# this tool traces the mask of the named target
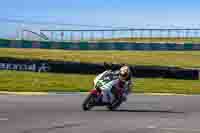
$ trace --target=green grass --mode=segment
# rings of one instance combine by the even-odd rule
[[[169,66],[192,67],[200,67],[200,52],[196,51],[182,51],[178,52],[172,51],[74,51],[54,50],[32,49],[14,49],[4,48],[0,50],[0,57],[15,57],[19,58],[40,59],[46,59],[66,61],[96,62],[101,62],[124,63],[134,64],[141,65],[152,65]],[[61,91],[73,91],[77,92],[82,91],[88,91],[92,86],[92,82],[95,76],[95,75],[64,74],[42,73],[22,72],[10,71],[0,71],[0,91],[31,91],[35,92],[40,91],[44,92]],[[134,92],[141,93],[153,92],[158,93],[167,93],[190,94],[200,94],[200,80],[178,80],[172,79],[150,78],[137,78],[136,81]]]
[[[63,74],[41,73],[26,72],[8,71],[0,71],[0,91],[8,91],[29,92],[63,92],[68,92],[66,91],[74,92],[87,91],[91,89],[92,87],[92,83],[95,76],[96,75],[90,75],[68,74]],[[150,93],[154,92],[159,93],[167,93],[188,94],[200,94],[200,81],[198,80],[195,81],[191,80],[182,80],[166,79],[154,78],[156,79],[144,78],[137,78],[135,83],[135,87],[132,92],[139,93]]]
[[[40,91],[44,92],[51,91],[79,91],[84,89],[82,88],[91,88],[91,81],[93,80],[94,76],[95,75],[89,75],[69,74],[64,74],[44,73],[25,72],[11,71],[6,71],[2,70],[4,71],[0,71],[0,91],[26,91],[35,92]]]
[[[65,61],[91,62],[95,63],[98,62],[102,63],[105,62],[120,63],[124,63],[140,65],[150,65],[169,66],[173,66],[189,68],[200,68],[200,51],[75,51],[55,50],[33,49],[21,49],[5,48],[1,48],[0,51],[0,57],[14,57],[18,58],[39,59],[47,59]]]

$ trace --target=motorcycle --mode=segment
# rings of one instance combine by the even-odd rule
[[[98,106],[106,106],[110,111],[114,111],[115,110],[125,101],[126,101],[126,99],[123,94],[125,93],[124,90],[125,89],[120,88],[122,89],[117,88],[111,89],[113,90],[114,98],[112,102],[113,103],[104,103],[102,99],[104,94],[102,92],[99,88],[105,84],[106,83],[110,82],[110,80],[107,80],[103,79],[102,81],[101,77],[103,77],[104,73],[99,75],[95,78],[94,83],[94,89],[92,89],[89,93],[89,94],[83,102],[82,107],[84,111],[88,111],[92,109],[93,107]]]

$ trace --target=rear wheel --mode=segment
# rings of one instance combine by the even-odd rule
[[[89,94],[84,101],[82,105],[83,110],[85,111],[89,111],[95,104],[96,96],[93,94]]]
[[[114,111],[115,110],[121,105],[122,101],[122,100],[117,99],[115,100],[114,100],[112,104],[107,106],[107,107],[110,111]]]

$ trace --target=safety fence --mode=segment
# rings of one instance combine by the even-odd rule
[[[187,26],[180,26],[172,24],[168,25],[150,24],[143,24],[115,27],[117,26],[107,26],[103,24],[102,25],[72,24],[57,21],[55,22],[35,20],[30,20],[32,19],[26,20],[23,16],[19,17],[11,18],[0,17],[0,27],[1,29],[0,38],[13,39],[27,40],[34,41],[40,41],[44,40],[49,41],[57,41],[61,42],[66,41],[72,41],[70,42],[77,41],[113,41],[111,42],[120,41],[132,42],[143,43],[161,43],[159,42],[168,43],[200,43],[200,30],[199,25],[191,24]]]
[[[99,63],[91,63],[71,62],[60,61],[46,60],[26,59],[9,58],[5,57],[0,57],[0,70],[7,70],[24,71],[41,72],[62,73],[67,73],[88,74],[98,74],[108,69],[115,70],[119,69],[122,65],[123,64],[119,64]],[[186,79],[193,80],[198,80],[199,78],[199,70],[191,69],[186,69],[175,67],[155,66],[136,66],[130,65],[130,67],[134,77],[140,77],[144,78],[148,77],[157,78],[157,77],[164,78],[168,78],[183,79],[188,80]]]

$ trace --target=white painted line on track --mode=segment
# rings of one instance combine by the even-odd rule
[[[194,133],[198,132],[199,133],[200,131],[200,129],[191,129],[177,128],[160,128],[160,130],[173,131],[180,131],[178,132],[183,131],[181,132],[185,131],[190,132],[196,132]]]
[[[8,121],[8,118],[0,118],[0,121]]]
[[[196,132],[200,133],[200,129],[192,129],[178,128],[158,128],[155,126],[154,126],[151,125],[146,128],[151,129],[157,129],[163,131],[174,132],[172,131],[179,132],[185,132],[198,133]]]
[[[156,129],[158,127],[151,125],[146,128],[152,129]]]
[[[0,91],[0,95],[42,95],[40,96],[47,95],[69,95],[73,96],[74,94],[74,96],[79,95],[87,95],[90,93],[88,92],[12,92]],[[181,94],[165,93],[133,93],[129,95],[142,96],[200,96],[200,95],[193,95]]]

